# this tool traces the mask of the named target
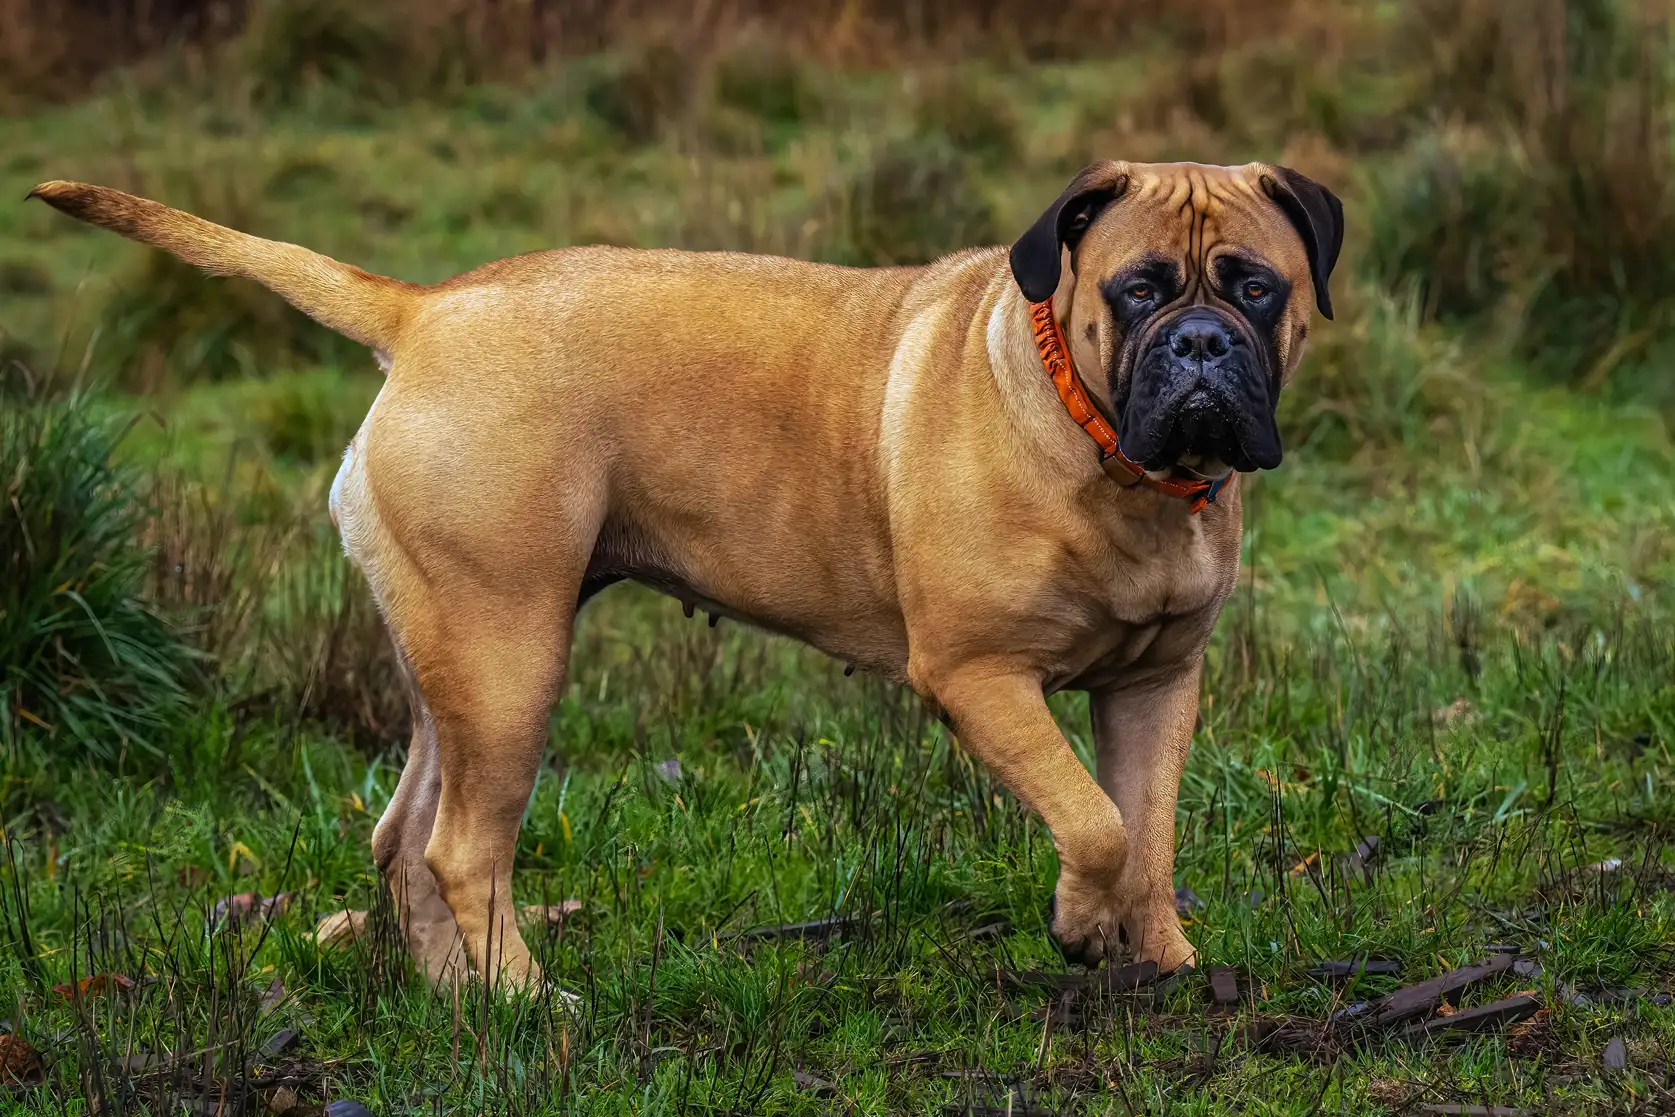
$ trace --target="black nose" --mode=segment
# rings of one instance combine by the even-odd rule
[[[1178,358],[1204,362],[1219,359],[1229,352],[1235,341],[1234,333],[1219,317],[1211,314],[1188,312],[1171,328],[1168,343],[1171,352]]]

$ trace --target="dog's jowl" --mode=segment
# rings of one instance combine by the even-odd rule
[[[1342,237],[1341,205],[1325,188],[1286,168],[1111,163],[1089,166],[1011,247],[975,248],[918,268],[860,270],[736,254],[573,248],[504,259],[429,288],[375,276],[296,246],[257,239],[113,189],[46,182],[32,196],[214,272],[256,278],[323,323],[377,350],[389,378],[345,455],[331,502],[346,548],[367,574],[405,667],[416,726],[402,780],[373,837],[375,859],[389,873],[413,953],[435,981],[459,977],[464,962],[516,984],[539,976],[512,920],[512,850],[567,667],[575,611],[599,587],[628,578],[783,633],[911,687],[941,707],[961,741],[1051,827],[1061,862],[1051,927],[1069,957],[1093,964],[1119,947],[1170,970],[1194,957],[1174,912],[1172,877],[1176,793],[1196,716],[1203,649],[1238,572],[1242,472],[1277,466],[1283,454],[1274,412],[1318,310],[1330,318],[1328,283]],[[1043,696],[1065,687],[1090,691],[1099,770],[1090,777],[1055,724]]]

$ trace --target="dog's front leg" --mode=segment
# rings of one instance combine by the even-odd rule
[[[1129,855],[1118,886],[1123,930],[1138,959],[1156,961],[1164,973],[1194,962],[1195,950],[1181,930],[1174,901],[1175,816],[1180,781],[1189,751],[1198,707],[1202,659],[1162,677],[1124,686],[1108,687],[1091,695],[1092,723],[1097,750],[1099,783],[1117,804],[1129,826]]]
[[[1061,860],[1051,930],[1068,958],[1093,965],[1116,948],[1118,927],[1117,886],[1125,862],[1126,840],[1123,819],[1115,803],[1099,787],[1061,733],[1046,704],[1039,677],[1000,666],[970,666],[948,673],[929,687],[948,715],[962,744],[1047,824]]]

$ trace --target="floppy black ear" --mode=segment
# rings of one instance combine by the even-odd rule
[[[1026,300],[1036,303],[1051,298],[1059,283],[1061,271],[1061,247],[1074,248],[1094,219],[1104,208],[1123,194],[1128,184],[1128,175],[1109,163],[1091,166],[1080,172],[1059,197],[1013,245],[1010,252],[1011,271]]]
[[[1315,181],[1289,168],[1274,166],[1275,177],[1264,175],[1261,180],[1266,193],[1280,206],[1300,235],[1307,251],[1318,309],[1327,320],[1333,319],[1328,280],[1339,256],[1343,235],[1343,210],[1341,201],[1330,191]]]

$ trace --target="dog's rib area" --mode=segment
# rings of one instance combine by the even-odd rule
[[[659,551],[653,541],[620,520],[612,519],[601,530],[578,593],[578,609],[594,596],[618,582],[632,581],[676,600],[698,612],[723,618],[804,642],[835,658],[860,666],[895,681],[906,682],[906,661],[880,660],[877,645],[863,642],[854,647],[811,638],[811,634],[761,616],[731,600],[713,587],[702,585]]]

